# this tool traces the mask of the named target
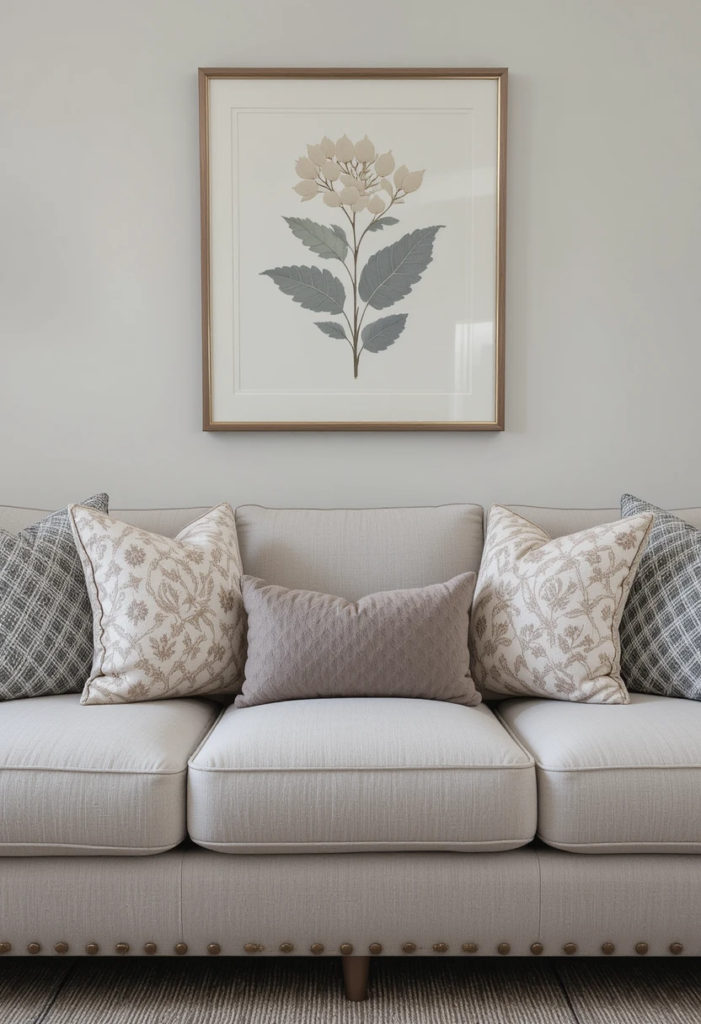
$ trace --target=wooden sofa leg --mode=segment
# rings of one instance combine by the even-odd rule
[[[358,1002],[367,999],[367,993],[370,956],[343,956],[342,963],[346,995],[349,1000]]]

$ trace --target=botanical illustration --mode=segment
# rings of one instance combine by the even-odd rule
[[[285,266],[263,271],[286,294],[306,309],[339,317],[335,320],[314,321],[319,330],[330,338],[347,342],[352,352],[354,379],[357,375],[362,352],[379,353],[395,343],[406,326],[408,313],[394,313],[371,321],[367,316],[369,310],[385,310],[408,296],[432,260],[434,242],[441,225],[416,229],[370,256],[361,270],[359,256],[366,235],[399,225],[399,218],[388,214],[422,186],[424,170],[412,171],[405,165],[397,167],[391,151],[378,155],[367,135],[355,144],[346,134],[335,142],[326,136],[319,144],[307,146],[308,155],[297,160],[296,173],[300,179],[293,189],[306,203],[321,195],[324,203],[345,217],[346,224],[325,225],[306,218],[284,217],[293,234],[320,259],[340,261],[344,269],[343,280],[319,266]],[[351,293],[350,311],[346,311],[346,285]]]

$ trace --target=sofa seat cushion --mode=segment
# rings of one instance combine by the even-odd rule
[[[191,838],[203,847],[226,853],[286,853],[412,850],[499,851],[529,843],[534,834],[536,814],[533,760],[513,741],[489,709],[428,700],[401,698],[328,698],[291,701],[240,709],[229,707],[191,761],[188,782],[188,821]]]
[[[536,699],[514,699],[501,704],[498,712],[511,733],[535,757],[538,788],[538,834],[545,843],[560,849],[585,853],[647,852],[654,853],[701,853],[701,703],[653,695],[630,694],[631,704],[623,706],[597,706]]]
[[[180,699],[152,704],[130,704],[111,706],[80,706],[80,695],[69,694],[0,703],[0,856],[110,854],[137,855],[161,852],[179,844],[186,835],[186,781],[187,761],[216,717],[217,706],[207,701]]]

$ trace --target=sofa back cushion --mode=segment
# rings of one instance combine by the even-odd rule
[[[433,507],[354,509],[273,509],[252,505],[240,506],[235,513],[244,573],[290,589],[304,589],[342,597],[351,602],[380,591],[415,588],[445,582],[465,572],[478,572],[483,542],[483,509],[477,505],[455,504]]]
[[[206,513],[211,506],[185,508],[111,510],[110,514],[114,518],[149,532],[173,538],[187,525]],[[51,510],[10,506],[0,506],[0,528],[13,533],[17,533],[44,518]]]
[[[547,532],[553,539],[584,530],[620,519],[620,508],[578,509],[552,508],[513,504],[505,506]],[[672,509],[673,514],[696,528],[701,530],[701,507],[694,508]]]

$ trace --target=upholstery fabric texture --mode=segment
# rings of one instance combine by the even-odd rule
[[[207,701],[184,700],[140,706],[82,707],[77,693],[0,703],[0,856],[13,857],[40,855],[116,854],[129,855],[156,853],[179,844],[185,836],[186,762],[214,720],[219,708]]]
[[[112,517],[150,532],[173,537],[191,522],[207,512],[212,506],[208,505],[203,507],[156,509],[111,509],[109,513]],[[51,510],[0,505],[0,528],[13,533],[17,533],[48,514]]]
[[[612,522],[620,517],[620,508],[588,509],[573,509],[507,504],[507,508],[543,529],[551,538],[555,539],[565,535],[583,531],[595,526]],[[701,530],[701,507],[670,509],[677,517]]]
[[[701,532],[677,517],[626,493],[621,500],[621,513],[625,517],[654,512],[655,519],[649,542],[639,566],[621,623],[621,672],[628,688],[633,691],[701,700]]]
[[[402,948],[408,940],[417,946],[413,956],[438,957],[432,945],[442,941],[456,960],[498,956],[498,946],[505,941],[510,944],[510,958],[527,957],[530,971],[537,967],[529,947],[541,941],[545,956],[559,956],[578,963],[582,955],[608,960],[601,948],[604,942],[614,942],[614,957],[636,957],[642,967],[650,958],[640,958],[634,948],[641,940],[649,943],[649,956],[674,958],[669,945],[681,942],[684,956],[697,956],[701,943],[701,874],[698,856],[630,855],[582,857],[532,844],[516,851],[493,854],[407,853],[323,854],[288,857],[229,857],[188,846],[152,857],[17,857],[0,860],[0,898],[3,936],[13,947],[3,960],[28,956],[27,945],[37,941],[42,947],[35,959],[56,958],[54,943],[67,942],[69,955],[85,956],[86,943],[98,943],[101,956],[113,954],[118,941],[130,943],[129,958],[142,954],[145,942],[156,943],[156,956],[176,956],[175,944],[187,943],[187,957],[207,957],[209,943],[219,943],[223,957],[242,955],[245,943],[256,942],[261,957],[280,957],[280,943],[292,944],[291,957],[309,956],[312,943],[323,944],[323,956],[338,957],[341,943],[351,942],[357,955],[366,953],[371,942],[381,943],[384,957],[406,956]],[[578,944],[577,957],[568,957],[563,948],[569,941]],[[464,953],[463,942],[477,945],[475,953]],[[124,1005],[123,992],[115,992],[116,1005]],[[549,1003],[541,1022],[552,1021]],[[506,1019],[521,1022],[516,1009]],[[505,962],[500,956],[498,986]],[[463,1020],[447,1012],[446,1021]]]
[[[174,946],[180,939],[181,878],[183,854],[180,849],[144,857],[104,856],[58,857],[54,856],[10,857],[0,860],[0,904],[2,908],[2,930],[13,946],[9,956],[29,956],[27,946],[37,942],[41,948],[35,959],[51,958],[60,961],[53,947],[58,942],[66,942],[69,956],[86,956],[86,944],[98,943],[100,954],[114,955],[117,943],[128,942],[130,956],[141,954],[145,943],[154,941],[159,949],[156,955],[175,955]],[[93,1017],[94,1024],[112,1024],[114,1016],[110,1013]],[[37,1017],[15,1017],[11,1024],[28,1024]],[[157,1012],[148,1024],[163,1024]],[[70,1014],[63,1024],[74,1024],[75,1016]],[[175,1024],[169,1014],[167,1024]]]
[[[31,697],[80,691],[89,675],[92,658],[92,616],[80,560],[76,550],[67,509],[62,509],[27,527],[16,536],[0,528],[0,700]],[[105,513],[108,509],[108,495],[98,494],[88,499],[84,505]]]
[[[436,507],[359,509],[271,509],[250,505],[237,507],[236,518],[244,573],[290,589],[301,589],[340,596],[352,602],[379,591],[415,588],[443,582],[463,573],[478,572],[483,544],[483,511],[481,506],[456,504]]]
[[[229,707],[191,761],[188,779],[188,819],[190,836],[197,844],[225,853],[290,853],[402,850],[502,850],[528,843],[534,835],[536,817],[534,765],[530,756],[506,733],[492,712],[483,705],[473,708],[440,701],[399,698],[331,698],[283,702],[241,709]]]
[[[537,858],[530,848],[494,855],[478,853],[460,857],[450,853],[399,853],[325,854],[272,857],[227,857],[201,850],[186,851],[183,863],[183,934],[193,952],[203,952],[213,939],[221,944],[223,954],[241,952],[246,942],[259,943],[261,955],[279,956],[281,942],[292,942],[294,955],[309,956],[312,943],[322,943],[325,956],[339,956],[341,943],[352,943],[357,954],[366,954],[371,943],[380,942],[384,956],[404,956],[402,945],[411,940],[416,946],[415,956],[436,956],[433,943],[445,942],[451,955],[465,956],[460,944],[471,941],[479,945],[478,955],[496,956],[498,943],[509,941],[514,956],[530,955],[529,946],[538,936],[539,883]],[[399,1019],[387,1012],[385,1021],[399,1024]],[[300,1019],[309,1020],[305,1007]],[[348,1022],[359,1018],[349,1013]]]
[[[654,518],[648,514],[594,527],[553,541],[543,530],[504,507],[496,505],[490,511],[485,549],[476,588],[470,626],[471,667],[475,683],[493,693],[543,696],[558,700],[613,704],[627,703],[628,695],[620,674],[619,625],[624,606]]]
[[[184,528],[203,516],[213,507],[211,505],[202,507],[159,509],[141,509],[115,510],[111,512],[112,517],[143,530],[174,539]]]
[[[636,945],[642,941],[647,943],[650,957],[676,958],[669,946],[680,942],[685,956],[697,956],[701,943],[701,921],[698,911],[701,900],[701,866],[697,855],[622,854],[579,857],[553,849],[535,847],[540,871],[541,907],[539,939],[548,955],[566,956],[564,944],[575,941],[578,957],[607,957],[601,948],[604,943],[614,943],[614,956],[637,956]],[[613,1011],[606,1018],[607,1024],[618,1024],[619,1016]],[[678,1019],[678,1024],[684,1020],[683,1013]]]
[[[343,598],[302,590],[291,590],[245,575],[241,583],[248,624],[244,691],[235,698],[237,708],[279,701],[323,697],[411,697],[443,700],[474,706],[481,700],[470,678],[467,640],[470,609],[476,578],[474,573],[465,573],[447,582],[414,589],[379,592],[352,603]]]
[[[499,714],[511,733],[535,757],[538,783],[538,835],[548,845],[579,853],[701,853],[701,704],[653,695],[631,694],[628,706],[608,707],[569,704],[544,700],[511,700],[500,705]]]
[[[77,548],[82,562],[94,619],[94,655],[92,669],[81,698],[84,705],[139,701],[239,691],[245,654],[245,616],[240,589],[240,561],[233,510],[228,504],[220,504],[183,529],[174,540],[152,534],[81,506],[69,506]]]

